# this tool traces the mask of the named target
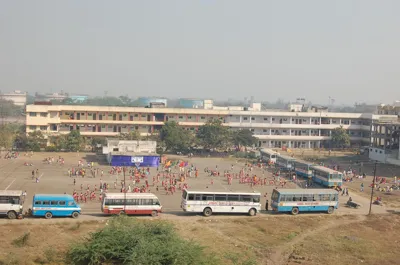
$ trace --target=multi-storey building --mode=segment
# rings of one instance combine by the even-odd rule
[[[13,105],[22,106],[26,105],[27,98],[27,94],[28,93],[17,90],[16,91],[9,93],[0,94],[0,99],[11,101],[15,104]]]
[[[126,133],[132,131],[137,131],[143,134],[157,133],[166,121],[175,121],[188,130],[195,131],[209,119],[219,119],[227,126],[234,130],[241,129],[250,129],[259,140],[259,146],[270,147],[309,148],[330,147],[331,131],[342,125],[349,133],[352,143],[363,145],[371,145],[371,127],[374,122],[382,118],[391,119],[397,119],[397,116],[354,113],[307,112],[263,111],[258,107],[254,108],[226,107],[215,107],[211,109],[165,108],[151,108],[91,106],[55,105],[27,105],[26,110],[26,133],[41,129],[46,135],[66,134],[72,130],[79,130],[83,136],[102,136],[109,137],[116,136],[120,133]]]

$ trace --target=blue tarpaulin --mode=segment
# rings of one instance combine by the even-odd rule
[[[160,157],[158,156],[132,156],[116,155],[112,155],[111,162],[111,166],[129,166],[150,167],[158,167],[160,162]]]

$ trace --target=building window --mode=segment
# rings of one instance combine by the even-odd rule
[[[253,117],[251,117],[251,120],[254,121],[256,119]]]
[[[37,115],[37,113],[35,112],[31,112],[29,113],[30,117],[36,117]]]
[[[251,132],[254,132],[254,129],[250,129]]]
[[[263,132],[267,132],[267,130],[265,129],[263,129]]]
[[[179,116],[179,119],[183,119],[183,116]]]
[[[138,114],[135,114],[134,117],[138,117]]]
[[[29,125],[29,129],[32,130],[36,130],[36,126],[31,125],[30,127]]]
[[[47,117],[47,113],[40,113],[40,116],[43,117]]]
[[[268,121],[268,118],[266,117],[264,117],[264,121]]]
[[[142,118],[146,118],[146,115],[142,114],[141,117]]]
[[[50,126],[50,130],[53,131],[57,131],[57,125],[55,124],[51,124]]]
[[[244,117],[243,120],[248,120],[248,118],[246,117]]]
[[[275,118],[272,118],[272,121],[275,121]]]
[[[192,119],[192,116],[189,116],[186,118],[191,119]]]
[[[47,130],[47,126],[40,126],[40,130],[45,131]]]
[[[201,116],[200,119],[204,120],[206,118],[203,116]]]

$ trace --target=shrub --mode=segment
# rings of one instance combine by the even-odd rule
[[[159,221],[153,222],[140,222],[135,219],[124,216],[121,216],[110,219],[107,226],[91,234],[83,242],[72,245],[68,251],[66,257],[66,261],[71,264],[81,265],[114,264],[161,265],[175,264],[179,265],[192,264],[200,265],[204,264],[217,264],[214,258],[206,254],[201,246],[191,241],[186,241],[180,238],[176,233],[173,227],[168,223]]]
[[[23,235],[17,238],[12,241],[12,244],[17,247],[23,247],[27,245],[28,243],[28,241],[30,237],[30,232],[25,232]]]

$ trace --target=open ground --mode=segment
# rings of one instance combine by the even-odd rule
[[[369,194],[351,192],[352,199],[363,205],[360,209],[351,209],[344,207],[347,197],[340,197],[340,206],[334,215],[320,214],[301,214],[297,216],[282,214],[260,213],[255,217],[223,215],[218,215],[207,218],[197,215],[183,213],[180,208],[180,191],[173,195],[166,195],[164,190],[157,192],[154,186],[150,190],[159,197],[165,212],[157,218],[139,217],[144,221],[152,220],[173,222],[178,232],[185,238],[196,240],[218,256],[227,264],[245,264],[244,260],[253,261],[257,264],[395,264],[397,260],[400,229],[400,218],[394,206],[372,206],[373,215],[366,217],[369,207]],[[96,201],[82,204],[82,216],[77,220],[68,218],[47,220],[41,219],[8,220],[4,218],[0,220],[0,238],[2,246],[0,256],[3,260],[1,264],[54,264],[70,243],[77,240],[88,233],[104,226],[108,218],[100,215],[100,202]],[[68,168],[77,167],[78,160],[96,162],[96,166],[104,170],[103,182],[110,182],[112,188],[114,181],[123,179],[123,175],[108,175],[109,166],[97,164],[102,163],[96,155],[83,153],[35,153],[32,157],[21,155],[18,159],[8,160],[0,159],[0,189],[17,190],[27,190],[27,198],[24,204],[25,209],[31,207],[33,193],[71,193],[74,189],[80,191],[80,184],[99,187],[100,177],[78,177],[75,187],[67,172]],[[262,203],[269,197],[274,186],[259,186],[252,188],[246,184],[239,184],[237,180],[233,180],[233,185],[229,186],[224,177],[215,177],[213,186],[209,176],[204,173],[204,167],[215,168],[217,164],[219,171],[228,170],[233,165],[236,172],[244,165],[235,159],[207,158],[182,158],[199,169],[200,177],[187,179],[190,189],[203,190],[219,190],[250,191],[255,190],[268,195]],[[31,233],[25,247],[15,247],[12,241],[27,232]],[[65,159],[65,165],[43,163],[43,158],[52,156],[57,158],[59,155]],[[39,184],[32,180],[31,171],[39,169]],[[262,178],[263,173],[261,169],[255,168],[253,172]],[[266,171],[263,176],[272,179],[271,173]],[[150,180],[156,173],[156,169],[151,169]],[[288,187],[297,187],[294,183],[288,182]],[[25,162],[34,166],[24,166]],[[357,190],[356,183],[353,190]]]

